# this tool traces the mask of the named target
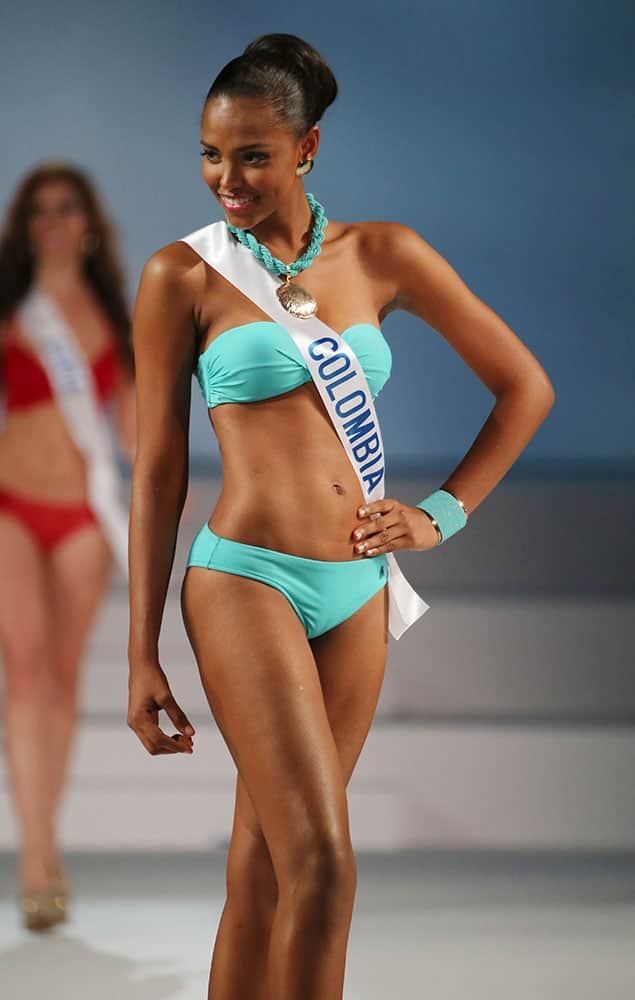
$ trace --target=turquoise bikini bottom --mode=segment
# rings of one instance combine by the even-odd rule
[[[388,562],[386,554],[341,561],[328,561],[300,556],[217,536],[205,522],[193,540],[188,557],[187,566],[197,566],[252,578],[274,587],[285,596],[297,614],[305,629],[308,639],[312,639],[339,624],[351,615],[388,582]]]

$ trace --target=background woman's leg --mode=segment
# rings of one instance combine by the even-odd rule
[[[49,558],[50,585],[52,617],[51,634],[51,696],[49,717],[50,745],[49,780],[49,808],[54,830],[58,817],[78,718],[80,683],[80,668],[87,639],[97,611],[111,576],[112,555],[100,527],[92,525],[79,529],[52,549]]]
[[[48,703],[51,666],[51,623],[46,561],[37,544],[26,528],[14,517],[0,513],[0,644],[4,666],[4,738],[8,772],[21,839],[20,875],[23,882],[33,888],[48,886],[52,880],[51,866],[54,859],[54,834],[48,796],[51,739]]]

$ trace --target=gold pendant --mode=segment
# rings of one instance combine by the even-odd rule
[[[278,297],[285,310],[289,312],[294,316],[300,318],[309,318],[313,316],[317,313],[317,302],[309,292],[301,286],[290,283],[288,277],[285,281],[276,291]]]

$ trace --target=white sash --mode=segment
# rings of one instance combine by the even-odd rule
[[[77,345],[75,337],[54,301],[40,289],[32,287],[15,311],[17,319],[44,367],[73,441],[86,460],[89,503],[98,518],[121,570],[127,577],[128,571],[128,512],[119,499],[120,478],[115,460],[109,427],[96,399],[92,374]]]
[[[351,347],[337,333],[315,316],[308,318],[295,317],[284,309],[276,294],[277,280],[248,248],[232,238],[225,221],[221,220],[203,227],[180,239],[189,245],[212,267],[258,305],[260,309],[288,332],[301,352],[331,420],[358,477],[364,497],[370,502],[384,497],[384,461],[382,437],[371,393],[363,369]],[[389,582],[389,630],[397,640],[429,607],[411,586],[401,571],[393,552],[388,552]]]

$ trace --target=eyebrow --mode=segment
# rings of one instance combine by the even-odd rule
[[[271,144],[266,142],[260,141],[254,141],[254,142],[235,148],[238,152],[250,149],[256,146],[263,146],[267,147]],[[202,138],[199,143],[207,148],[216,150],[219,148],[208,142],[207,144]]]

